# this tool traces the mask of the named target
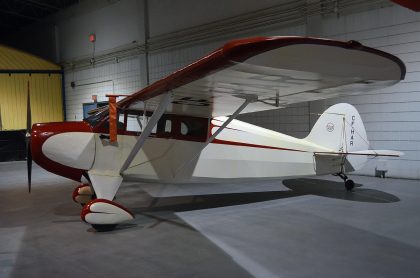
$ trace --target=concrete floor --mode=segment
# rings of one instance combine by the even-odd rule
[[[74,277],[78,276],[103,277],[335,277],[420,277],[420,181],[385,179],[354,176],[354,180],[360,185],[353,193],[346,193],[341,182],[334,177],[329,177],[263,182],[257,189],[262,191],[247,193],[241,191],[256,191],[257,184],[236,185],[232,184],[207,189],[202,186],[181,188],[177,186],[165,187],[159,185],[123,183],[116,200],[131,209],[137,217],[132,223],[121,225],[114,231],[106,233],[97,233],[88,225],[80,221],[80,207],[71,200],[74,182],[48,173],[36,166],[33,170],[33,191],[28,195],[26,184],[26,166],[24,162],[9,163],[0,163],[0,277]]]

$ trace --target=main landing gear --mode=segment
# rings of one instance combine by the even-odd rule
[[[86,204],[92,200],[96,198],[96,197],[93,192],[91,187],[90,184],[86,183],[83,183],[81,184],[75,188],[72,195],[73,201],[82,205],[82,207]]]
[[[97,199],[89,183],[81,183],[73,192],[73,200],[77,203],[81,204],[83,208],[81,212],[81,216],[82,220],[90,224],[97,232],[105,232],[114,230],[118,223],[134,219],[134,215],[127,209],[115,202],[105,199]]]
[[[355,184],[353,180],[349,179],[348,178],[345,174],[341,172],[342,173],[338,173],[334,175],[338,176],[344,180],[344,184],[347,191],[349,191],[349,192],[353,190],[355,186]]]
[[[134,215],[127,209],[121,205],[112,201],[105,199],[96,199],[91,201],[84,206],[82,210],[81,215],[82,220],[92,225],[93,228],[99,232],[110,231],[112,230],[120,223],[134,219]]]

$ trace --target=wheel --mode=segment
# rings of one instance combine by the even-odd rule
[[[88,202],[85,203],[81,203],[79,204],[83,207],[90,201],[95,200],[97,198],[96,195],[97,194],[93,194],[92,196],[91,194],[90,200],[89,198]]]
[[[96,198],[95,194],[92,190],[91,186],[89,184],[85,183],[84,183],[82,184],[81,184],[74,189],[72,196],[74,202],[81,204],[82,208],[86,204],[92,200]]]
[[[117,224],[92,224],[91,226],[98,232],[106,232],[114,230],[116,228]]]
[[[92,194],[89,201],[91,201],[97,199],[95,192],[94,194]],[[81,203],[81,205],[83,208],[86,204],[87,203]]]
[[[345,183],[345,187],[347,191],[352,191],[355,185],[354,181],[349,179],[350,180],[346,180]]]

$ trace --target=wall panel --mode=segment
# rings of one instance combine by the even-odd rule
[[[3,130],[11,130],[26,129],[27,93],[27,83],[29,80],[30,88],[32,119],[32,123],[63,121],[61,74],[0,74],[0,104],[2,127]]]
[[[140,68],[140,57],[133,58],[109,64],[102,65],[80,70],[71,70],[65,71],[66,110],[66,116],[67,120],[82,120],[83,114],[82,104],[92,102],[92,95],[98,95],[98,101],[107,101],[106,94],[130,94],[139,90],[145,85],[142,82]],[[73,80],[76,85],[73,89],[70,84]]]

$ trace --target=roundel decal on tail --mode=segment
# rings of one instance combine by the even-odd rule
[[[330,132],[334,131],[334,124],[331,122],[329,122],[326,126],[327,131]]]

